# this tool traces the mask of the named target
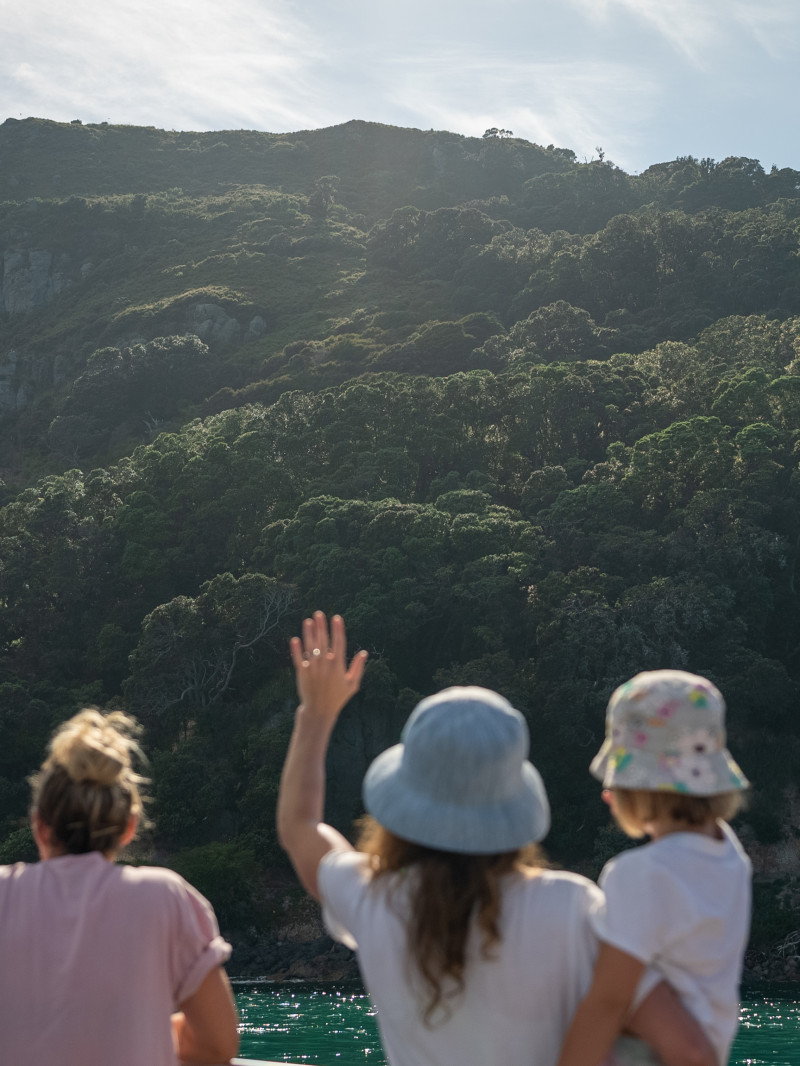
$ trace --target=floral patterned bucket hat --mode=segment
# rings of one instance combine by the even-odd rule
[[[749,783],[725,747],[725,702],[717,688],[705,678],[682,671],[660,670],[640,673],[614,691],[608,704],[606,722],[606,740],[590,767],[591,773],[607,787],[670,791],[701,796],[707,796],[749,788]]]

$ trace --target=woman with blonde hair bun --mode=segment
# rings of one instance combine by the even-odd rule
[[[175,1066],[175,1062],[216,1063],[229,1060],[238,1048],[237,1019],[230,988],[223,967],[231,948],[220,936],[211,905],[176,873],[162,868],[117,865],[114,860],[135,835],[142,816],[141,778],[133,762],[142,758],[136,721],[119,711],[106,714],[87,708],[59,727],[50,743],[47,758],[32,779],[31,822],[41,862],[0,867],[0,1062],[54,1066]]]

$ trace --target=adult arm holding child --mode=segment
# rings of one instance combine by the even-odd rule
[[[638,1036],[650,1046],[665,1066],[718,1066],[718,1058],[706,1035],[666,982],[660,982],[640,1006],[629,1016],[637,985],[645,969],[644,963],[610,944],[601,941],[591,987],[576,1013],[564,1043],[558,1066],[602,1066],[618,1036],[624,1031]]]

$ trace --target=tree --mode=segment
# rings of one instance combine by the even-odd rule
[[[163,422],[175,415],[180,405],[203,398],[210,378],[211,362],[209,348],[193,335],[160,337],[143,344],[99,349],[90,356],[85,369],[74,381],[61,413],[49,426],[48,443],[52,449],[66,458],[83,457],[102,451],[108,444],[113,432],[127,432],[134,440],[149,439]]]
[[[261,574],[249,573],[238,579],[226,572],[205,583],[196,598],[180,596],[152,611],[143,621],[141,639],[131,657],[131,675],[125,684],[126,698],[134,711],[147,720],[157,719],[172,709],[180,707],[184,721],[193,713],[219,703],[228,691],[243,654],[279,628],[294,601],[294,593],[289,587]]]
[[[641,503],[645,511],[654,517],[662,517],[668,509],[686,504],[698,491],[719,488],[731,477],[736,448],[730,439],[730,432],[717,417],[698,416],[683,422],[675,423],[664,430],[641,438],[631,449],[629,469],[623,481],[626,491]]]
[[[334,203],[340,180],[336,175],[326,175],[315,179],[313,191],[308,199],[309,210],[313,218],[321,219],[326,217]]]
[[[506,336],[491,338],[488,346],[495,357],[511,363],[529,363],[562,362],[606,358],[611,352],[619,331],[599,327],[587,311],[574,307],[562,299],[535,311],[524,320],[516,322]]]

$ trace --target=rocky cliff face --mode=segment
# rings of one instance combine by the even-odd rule
[[[287,919],[268,932],[251,929],[246,934],[229,935],[234,950],[227,970],[235,978],[265,978],[273,982],[288,981],[338,982],[359,980],[359,971],[355,953],[328,936],[320,918],[318,906],[309,900],[309,912],[305,921]]]
[[[245,328],[236,319],[228,315],[223,308],[212,303],[197,303],[189,307],[186,312],[182,330],[196,335],[213,350],[227,351],[257,338],[268,332],[268,325],[260,315],[253,316]]]
[[[10,315],[26,314],[45,305],[71,284],[66,257],[56,258],[51,251],[44,249],[10,250],[4,251],[2,274],[0,278],[0,309]]]
[[[6,252],[3,259],[2,284],[0,288],[0,311],[10,315],[23,315],[41,307],[74,283],[66,269],[59,269],[52,254],[45,251]],[[65,374],[65,365],[71,363],[69,352],[33,355],[23,350],[11,349],[0,353],[0,417],[24,409],[38,391],[66,383],[74,374]],[[162,323],[155,333],[195,334],[214,351],[228,352],[262,336],[270,329],[262,316],[256,314],[243,324],[218,305],[211,303],[197,303],[183,307],[172,321]],[[151,330],[137,330],[115,339],[111,344],[122,347],[155,339]]]
[[[11,316],[22,316],[42,308],[74,283],[71,264],[66,256],[57,256],[49,249],[25,247],[12,247],[2,251],[2,266],[0,270],[0,314]],[[36,389],[53,383],[54,367],[52,359],[27,357],[23,352],[13,349],[0,353],[0,415],[24,409]]]
[[[0,416],[23,410],[30,402],[36,392],[52,387],[63,377],[63,371],[59,371],[62,360],[58,355],[50,356],[27,356],[13,348],[5,352],[0,351]]]
[[[18,359],[16,351],[12,350],[4,355],[0,355],[0,414],[16,410],[24,405],[24,388],[17,382],[17,365]],[[21,391],[23,395],[19,395]]]

